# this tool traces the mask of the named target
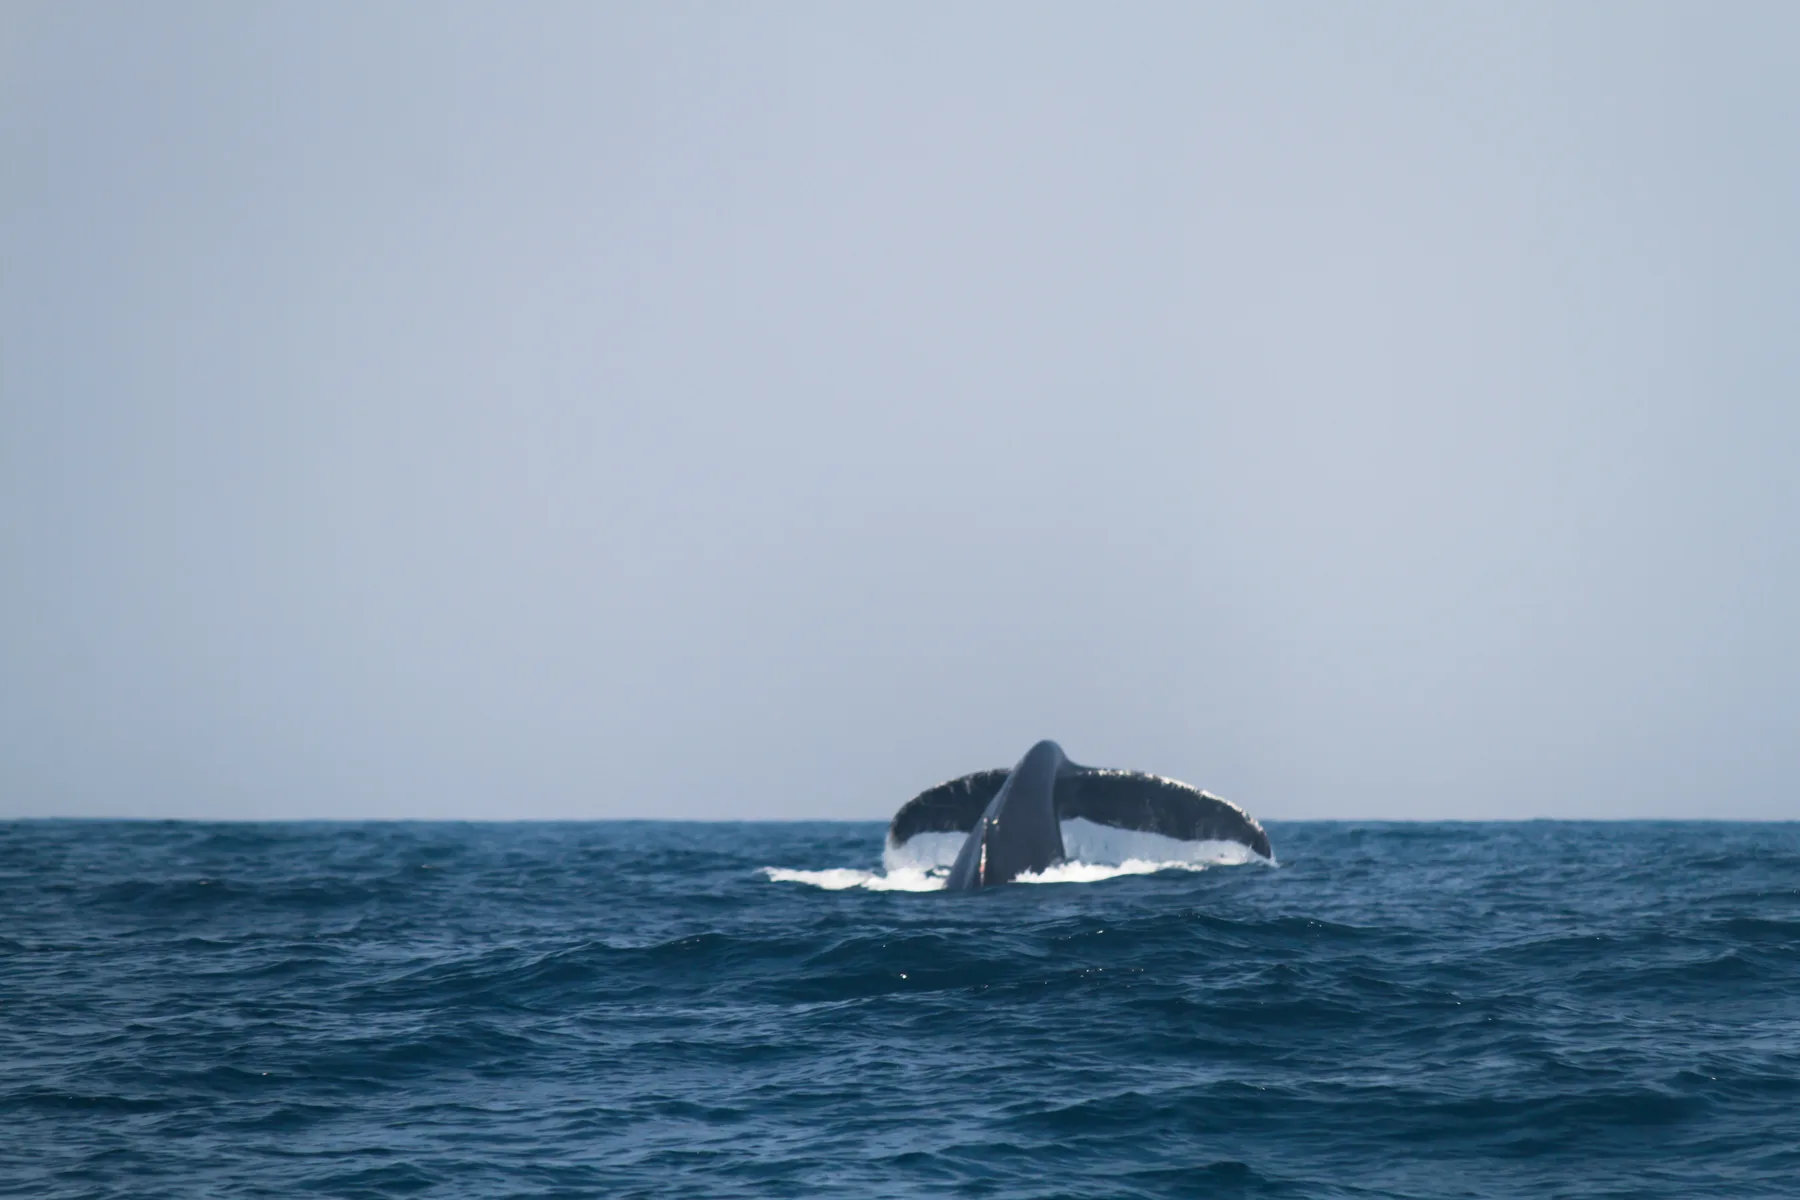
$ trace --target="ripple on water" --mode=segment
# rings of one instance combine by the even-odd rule
[[[0,1194],[43,1195],[1157,1196],[1791,1196],[1800,1167],[1791,1114],[1800,1098],[1800,831],[1793,825],[1271,825],[1282,866],[1091,845],[1028,885],[968,896],[942,893],[943,862],[884,862],[880,825],[222,825],[26,822],[0,825],[0,1056]]]

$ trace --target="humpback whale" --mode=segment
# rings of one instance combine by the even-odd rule
[[[932,787],[903,805],[890,824],[887,842],[891,850],[924,833],[962,832],[967,835],[946,882],[946,890],[972,890],[1007,882],[1026,872],[1040,872],[1065,858],[1060,821],[1081,818],[1103,825],[1158,834],[1182,840],[1220,840],[1238,842],[1264,858],[1272,858],[1268,837],[1256,819],[1234,804],[1175,780],[1131,771],[1086,767],[1069,761],[1057,743],[1047,740],[1036,743],[1013,768],[979,771]]]

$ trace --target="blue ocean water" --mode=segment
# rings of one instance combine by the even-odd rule
[[[11,1196],[1050,1197],[1656,1197],[1800,1195],[1800,824],[1269,824],[1279,862],[1000,888],[974,895],[871,890],[881,882],[879,824],[267,824],[24,822],[0,824],[0,1193]]]

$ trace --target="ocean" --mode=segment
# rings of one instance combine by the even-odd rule
[[[884,869],[879,823],[287,824],[24,821],[0,824],[0,1195],[37,1197],[1800,1197],[1800,825],[1700,823],[1267,823],[1279,864],[1078,864],[1037,883],[947,895],[918,873]]]

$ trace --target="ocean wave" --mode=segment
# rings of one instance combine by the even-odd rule
[[[1065,829],[1070,861],[972,904],[880,894],[940,891],[947,863],[881,860],[881,825],[229,826],[0,823],[0,1056],[1,1194],[42,1196],[371,1194],[818,1196],[1298,1196],[1790,1197],[1800,1158],[1789,1131],[1800,1078],[1800,826],[1707,826],[1705,869],[1686,870],[1693,836],[1665,825],[1276,826],[1282,869],[1263,870],[1239,848],[1105,843],[1106,831]]]

